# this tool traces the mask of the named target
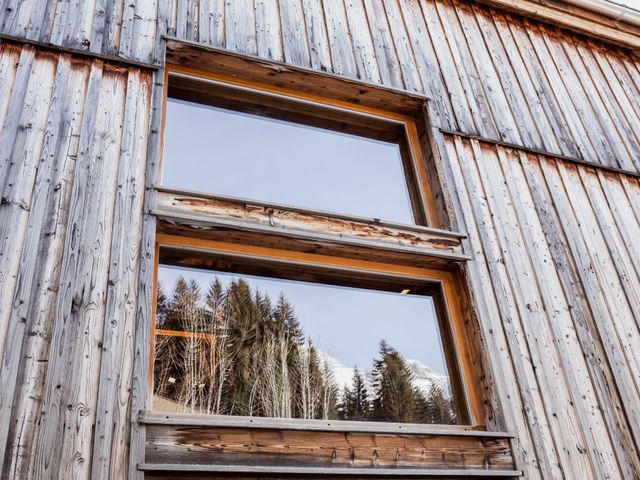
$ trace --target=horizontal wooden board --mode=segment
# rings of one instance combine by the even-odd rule
[[[640,120],[640,75],[638,55],[618,45],[635,46],[640,42],[637,29],[557,1],[449,0],[387,0],[369,4],[342,0],[295,0],[283,7],[269,1],[247,2],[166,0],[139,2],[132,6],[121,0],[103,4],[82,3],[81,8],[70,8],[67,2],[28,0],[5,8],[0,33],[16,38],[160,65],[165,63],[164,37],[169,39],[168,61],[282,85],[295,84],[318,94],[329,91],[347,101],[367,103],[406,113],[413,111],[428,96],[437,126],[639,172],[637,124]],[[525,17],[541,19],[546,23],[531,21]],[[411,95],[398,95],[403,90]]]
[[[200,44],[172,38],[167,38],[167,64],[193,68],[197,64],[197,71],[229,76],[242,80],[261,83],[278,87],[291,89],[302,93],[329,98],[372,108],[409,115],[421,111],[428,98],[423,95],[399,90],[372,83],[358,82],[306,68],[272,61],[266,63],[262,58],[245,55],[240,55],[230,51],[213,48]]]
[[[299,430],[176,426],[148,424],[147,429],[147,443],[145,464],[179,464],[224,467],[236,467],[237,472],[251,472],[253,467],[276,467],[274,473],[297,473],[277,470],[283,468],[325,469],[328,474],[333,469],[356,469],[353,474],[366,473],[366,469],[398,469],[407,474],[409,470],[447,469],[452,470],[515,470],[508,439],[503,438],[471,436],[436,434],[427,435],[409,434],[374,434],[338,432],[312,432]]]
[[[412,424],[384,422],[342,421],[312,420],[231,416],[211,416],[195,414],[182,414],[176,415],[158,412],[150,412],[141,419],[141,423],[152,425],[164,425],[202,427],[249,427],[257,429],[276,429],[333,432],[370,433],[463,436],[489,438],[514,438],[514,433],[481,430],[477,427],[458,425],[450,425]]]
[[[421,249],[426,254],[449,254],[462,256],[461,243],[462,234],[431,228],[398,224],[370,219],[337,215],[328,213],[263,203],[247,200],[185,192],[160,188],[157,197],[157,204],[154,210],[158,215],[177,218],[183,215],[185,219],[189,216],[197,216],[203,223],[207,220],[232,220],[248,228],[252,225],[257,229],[275,234],[285,234],[308,233],[311,239],[315,233],[318,239],[329,241],[333,238],[336,243],[352,243],[373,248],[377,242],[380,248],[393,246],[408,247],[407,252],[418,253]],[[230,228],[234,222],[228,222]]]

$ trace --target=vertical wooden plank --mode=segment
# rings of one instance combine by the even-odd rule
[[[359,78],[368,82],[375,83],[381,83],[381,78],[376,57],[372,38],[372,34],[362,0],[345,0],[346,15],[352,38],[354,54]]]
[[[432,0],[424,0],[420,2],[423,10],[423,16],[425,20],[429,36],[432,40],[434,48],[438,61],[440,71],[444,79],[447,93],[451,100],[451,103],[459,128],[466,133],[473,134],[478,134],[479,130],[476,126],[475,119],[473,114],[476,109],[470,107],[467,97],[466,91],[455,67],[455,63],[448,45],[446,36],[436,10],[435,5]]]
[[[190,18],[193,13],[193,0],[177,0],[174,2],[176,5],[176,14],[175,37],[182,39],[188,39],[187,28],[188,23]]]
[[[277,61],[283,61],[282,29],[280,23],[280,15],[278,5],[278,0],[255,0],[256,32],[258,56]]]
[[[151,371],[150,364],[151,330],[154,324],[153,311],[155,279],[156,239],[156,217],[148,213],[155,207],[156,198],[153,187],[160,183],[162,151],[162,143],[166,80],[165,70],[161,69],[154,74],[149,132],[147,139],[147,152],[145,166],[145,195],[144,199],[140,248],[137,293],[137,307],[134,319],[133,370],[130,397],[131,404],[130,411],[131,432],[129,449],[130,453],[128,478],[132,480],[143,480],[145,474],[137,469],[137,464],[144,462],[145,448],[145,426],[138,421],[148,409],[151,393],[149,389],[152,380],[149,376]]]
[[[38,8],[32,13],[31,19],[27,34],[27,38],[38,41],[49,42],[51,35],[57,8],[59,2],[52,0],[39,0]]]
[[[49,111],[48,125],[41,156],[43,163],[38,169],[29,219],[28,234],[21,260],[18,281],[9,328],[9,340],[0,372],[0,421],[2,428],[9,427],[8,433],[4,430],[0,436],[7,439],[7,451],[2,475],[8,478],[26,478],[33,451],[33,435],[40,408],[46,363],[40,360],[47,358],[55,307],[68,208],[76,162],[78,130],[82,115],[89,67],[64,57],[59,60],[54,93]]]
[[[38,166],[40,145],[43,140],[46,117],[46,108],[51,94],[55,65],[54,59],[50,58],[43,61],[34,61],[34,51],[24,47],[15,77],[13,90],[0,136],[0,187],[3,195],[0,205],[0,286],[0,357],[2,359],[13,295],[16,283],[20,257],[25,236],[34,178]],[[40,108],[39,103],[44,103],[45,108]]]
[[[129,75],[123,127],[123,136],[115,197],[114,228],[111,247],[108,288],[100,370],[97,412],[93,447],[92,478],[127,478],[128,466],[124,460],[129,458],[130,413],[129,408],[134,355],[133,348],[135,314],[137,310],[137,290],[142,221],[142,206],[144,191],[149,109],[149,76],[138,71],[130,71]]]
[[[157,34],[156,29],[158,25],[159,2],[162,3],[168,0],[146,0],[142,2],[135,2],[135,12],[133,24],[133,36],[130,57],[141,62],[154,63],[163,57],[156,58],[157,53],[155,48],[157,40],[156,38]],[[193,40],[198,37],[193,32]],[[196,24],[192,28],[197,29]]]
[[[446,90],[445,84],[431,40],[427,30],[419,3],[408,0],[399,0],[399,7],[407,30],[408,40],[412,45],[416,63],[417,71],[420,76],[425,94],[430,98],[430,102],[433,107],[430,119],[432,126],[454,130],[459,129],[455,119],[449,95],[443,94]]]
[[[224,39],[224,23],[225,25],[224,10],[225,0],[201,0],[200,7],[199,42],[222,48],[225,44]]]
[[[97,392],[102,346],[102,338],[107,286],[110,245],[113,223],[114,200],[122,127],[124,99],[126,87],[123,74],[116,70],[107,70],[98,61],[92,69],[104,69],[98,85],[90,85],[86,102],[98,111],[89,114],[83,125],[62,264],[58,298],[39,428],[34,440],[37,455],[33,467],[33,476],[37,478],[56,476],[60,478],[87,477],[90,471],[91,442],[96,414]]]
[[[539,351],[536,356],[546,379],[548,396],[560,402],[551,407],[563,424],[560,432],[565,441],[572,434],[578,441],[566,441],[565,447],[582,444],[585,448],[576,447],[578,451],[570,452],[572,458],[585,465],[592,464],[597,478],[618,472],[617,460],[602,413],[603,409],[610,406],[600,404],[594,392],[594,387],[559,278],[551,256],[550,249],[516,153],[496,148],[506,185],[496,180],[491,168],[484,172],[485,182],[494,184],[494,195],[500,204],[495,211],[496,217],[506,220],[511,209],[506,207],[506,203],[513,205],[514,214],[509,220],[519,224],[517,251],[505,257],[515,266],[513,274],[521,292],[533,301],[523,298],[520,303],[527,306],[529,320],[525,323],[525,328],[530,328],[530,344]],[[510,225],[505,221],[505,231],[508,237],[511,232]],[[559,382],[552,379],[557,373],[560,377]],[[518,263],[528,258],[529,262]]]
[[[503,411],[508,425],[518,432],[518,437],[513,444],[528,478],[562,478],[557,451],[540,398],[540,394],[527,350],[519,347],[521,336],[514,321],[516,315],[510,298],[509,283],[505,277],[502,255],[495,241],[495,230],[492,224],[491,215],[487,210],[486,195],[481,191],[476,176],[471,174],[474,161],[469,143],[452,137],[447,143],[448,158],[451,163],[451,190],[455,191],[461,203],[459,219],[464,219],[464,227],[469,237],[469,250],[475,258],[468,265],[468,270],[473,282],[472,293],[480,311],[480,323],[488,350],[487,359],[492,362],[492,369],[498,380],[495,386],[503,403]],[[506,319],[498,325],[494,319]]]
[[[91,32],[91,37],[88,46],[90,51],[100,53],[103,51],[102,46],[102,41],[105,31],[107,19],[107,4],[106,0],[96,0]],[[118,4],[121,2],[118,1],[114,2],[109,2],[110,11],[114,5],[112,4]]]
[[[226,39],[226,48],[233,51],[253,55],[257,55],[256,29],[255,10],[255,5],[253,0],[226,0],[225,11]]]
[[[640,182],[636,179],[632,179],[627,177],[621,176],[619,179],[624,188],[632,210],[635,214],[636,219],[640,224]]]
[[[345,7],[342,0],[324,0],[321,2],[324,9],[324,16],[326,23],[333,67],[333,73],[351,78],[357,78],[357,68],[352,45],[352,41],[346,17]]]
[[[311,61],[310,52],[305,23],[305,17],[302,6],[301,0],[291,0],[284,2],[279,2],[280,19],[282,27],[282,36],[284,60],[288,63],[305,67],[311,67]]]
[[[333,71],[330,48],[328,35],[329,36],[321,0],[302,0],[303,9],[306,25],[307,36],[309,44],[311,63],[312,68],[322,71]]]
[[[373,41],[373,47],[377,61],[380,79],[383,84],[399,89],[404,88],[402,74],[394,42],[391,36],[384,5],[381,1],[369,0],[364,0],[364,4]]]
[[[488,47],[485,43],[476,20],[476,16],[470,5],[457,0],[453,0],[453,6],[451,10],[451,15],[456,14],[471,54],[480,82],[483,86],[488,106],[492,110],[498,133],[501,139],[510,143],[523,144],[523,136],[518,127],[511,105],[506,96],[505,89],[495,68]],[[527,131],[535,130],[535,123],[526,127]]]
[[[424,93],[424,88],[419,73],[415,56],[400,7],[397,0],[385,0],[384,4],[392,39],[395,45],[401,71],[404,81],[404,89]]]
[[[12,318],[12,311],[14,292],[20,288],[20,261],[29,237],[29,216],[33,203],[34,190],[38,169],[42,161],[41,156],[42,146],[49,131],[47,129],[48,112],[54,85],[56,62],[52,57],[32,58],[32,52],[24,52],[25,70],[16,74],[17,100],[8,109],[9,121],[4,126],[8,131],[9,135],[2,135],[3,155],[3,167],[0,179],[3,183],[0,207],[0,305],[0,359],[2,360],[0,376],[7,367],[13,369],[0,384],[3,392],[0,414],[0,438],[4,439],[0,447],[0,453],[4,453],[4,441],[7,437],[12,402],[4,396],[13,393],[14,387],[10,379],[15,375],[16,362],[11,362],[15,346],[11,337],[14,329],[22,329],[22,318]],[[17,81],[24,81],[26,87],[23,95],[19,95],[22,86]],[[12,120],[16,122],[13,129]]]
[[[21,48],[17,46],[4,43],[0,43],[0,126],[4,126],[6,121],[6,117],[10,102],[13,97],[12,92],[16,75],[20,62]]]
[[[118,54],[128,59],[131,55],[134,24],[136,6],[134,2],[128,2],[124,0],[124,6],[121,23],[120,41],[118,49]]]
[[[100,10],[97,10],[92,31],[92,38],[90,47],[91,51],[98,52],[108,55],[116,56],[120,54],[119,50],[121,26],[125,7],[125,0],[117,0],[113,1],[105,0],[98,0],[104,2]],[[105,13],[100,13],[102,9]]]
[[[505,132],[499,132],[495,119],[488,102],[484,87],[479,77],[474,64],[473,56],[465,39],[453,5],[448,1],[435,1],[435,9],[446,35],[449,48],[454,62],[449,68],[453,68],[463,84],[469,105],[477,128],[482,136],[489,138],[499,138]]]
[[[70,3],[70,10],[68,14],[66,26],[65,24],[61,33],[61,45],[76,48],[85,49],[89,47],[96,3],[97,0],[72,0]]]

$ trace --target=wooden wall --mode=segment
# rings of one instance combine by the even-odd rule
[[[467,270],[481,321],[481,328],[499,397],[503,400],[504,423],[516,434],[524,469],[530,478],[637,478],[640,470],[637,446],[640,435],[639,369],[640,333],[640,183],[638,178],[622,175],[451,136],[446,137],[447,171],[461,229],[468,233],[468,253],[474,254]]]
[[[148,62],[161,62],[160,37],[166,35],[398,88],[423,92],[433,99],[434,122],[439,126],[640,172],[640,63],[638,57],[550,26],[545,26],[471,2],[452,0],[191,0],[104,1],[1,0],[0,11],[4,11],[0,33]]]
[[[120,479],[127,460],[122,454],[129,441],[129,398],[131,386],[132,343],[139,259],[145,160],[151,87],[149,73],[115,68],[98,61],[79,60],[67,55],[56,55],[5,44],[0,47],[0,173],[2,196],[0,211],[0,353],[4,353],[0,373],[0,439],[0,452],[7,453],[1,478],[81,478],[103,470]],[[118,452],[118,458],[110,456],[112,449]]]
[[[137,302],[141,249],[143,186],[155,180],[144,176],[148,136],[159,131],[158,114],[151,118],[151,88],[162,81],[151,70],[118,66],[113,62],[0,43],[0,297],[0,427],[2,470],[5,477],[44,478],[123,478],[127,469],[132,379],[134,320],[146,301]],[[516,433],[515,450],[527,478],[632,478],[640,476],[640,189],[639,178],[441,133],[435,128],[441,173],[448,195],[453,227],[469,234],[464,251],[474,256],[467,269],[497,404],[501,413],[489,423]],[[551,152],[633,172],[640,172],[640,60],[629,52],[468,1],[426,0],[125,0],[0,0],[0,34],[96,53],[162,65],[162,34],[429,95],[434,126]]]

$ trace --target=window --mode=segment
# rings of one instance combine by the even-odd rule
[[[267,263],[252,264],[222,261],[221,266],[204,270],[162,263],[158,272],[159,281],[154,374],[154,405],[159,411],[288,418],[454,424],[458,418],[434,302],[434,287],[423,278],[395,279],[384,277],[340,280],[328,272],[306,270],[304,275]],[[170,262],[183,255],[170,249],[161,250],[161,260]],[[304,280],[290,280],[303,276]]]
[[[404,123],[388,118],[372,118],[371,114],[359,113],[325,105],[312,105],[297,98],[250,93],[228,86],[215,86],[178,74],[169,76],[169,95],[165,111],[163,186],[291,206],[407,224],[427,224],[425,208],[419,193],[415,146],[410,147]]]
[[[178,69],[170,73],[165,118],[162,182],[157,187],[158,246],[155,321],[152,337],[152,410],[169,414],[300,419],[304,421],[345,421],[456,425],[470,425],[478,419],[477,398],[472,387],[465,328],[456,294],[454,269],[461,253],[460,235],[431,229],[434,207],[414,118],[217,76],[203,77]]]

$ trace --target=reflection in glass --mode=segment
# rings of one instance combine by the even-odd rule
[[[270,417],[451,424],[457,422],[432,297],[333,286],[250,276],[235,276],[225,273],[180,269],[161,265],[159,271],[154,370],[154,409],[161,411]]]
[[[366,217],[410,224],[414,223],[399,145],[273,119],[172,99],[167,102],[164,148],[163,185],[172,187]]]

